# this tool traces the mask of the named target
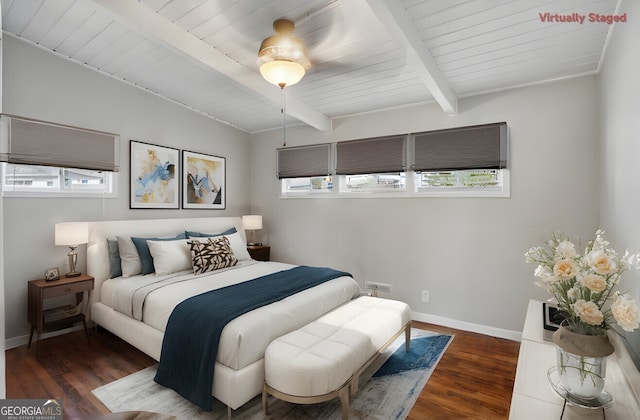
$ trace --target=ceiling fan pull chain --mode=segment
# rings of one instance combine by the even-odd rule
[[[286,147],[286,103],[285,86],[282,86],[281,91],[282,89],[282,111],[281,109],[283,116],[283,147]]]

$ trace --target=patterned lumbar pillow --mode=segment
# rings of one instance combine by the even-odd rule
[[[229,240],[224,237],[209,238],[205,241],[196,240],[196,239],[189,241],[191,252],[192,262],[194,274],[198,274],[233,266],[237,264],[238,260],[233,253],[231,249]]]

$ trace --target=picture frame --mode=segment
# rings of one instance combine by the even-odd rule
[[[180,184],[179,179],[180,157],[178,149],[153,144],[134,140],[130,140],[130,209],[180,209]]]
[[[54,268],[49,268],[45,270],[44,277],[46,281],[52,281],[59,280],[60,276],[58,267],[52,267]]]
[[[226,209],[226,158],[186,150],[182,150],[182,209]]]

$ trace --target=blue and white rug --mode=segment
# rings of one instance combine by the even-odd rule
[[[350,399],[350,419],[402,419],[406,418],[453,337],[417,329],[412,329],[410,352],[405,352],[404,333],[360,376],[360,386],[356,395]],[[153,381],[156,365],[91,391],[111,412],[136,411],[148,411],[173,415],[180,419],[227,419],[226,407],[219,403],[215,404],[213,412],[204,412],[180,396],[172,390],[161,386]],[[322,403],[310,405],[297,405],[270,398],[269,402],[270,416],[265,417],[262,412],[261,397],[258,396],[233,412],[232,419],[253,420],[271,419],[298,420],[302,419],[317,420],[341,419],[341,406],[338,398]]]

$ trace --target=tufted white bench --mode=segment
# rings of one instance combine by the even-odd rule
[[[343,305],[301,328],[277,339],[270,343],[265,352],[265,381],[262,399],[264,414],[268,414],[268,395],[290,402],[300,404],[311,404],[330,400],[338,396],[342,404],[342,419],[348,419],[349,407],[349,388],[352,396],[357,392],[359,376],[376,357],[404,331],[406,351],[409,351],[411,317],[409,305],[402,302],[374,297],[362,296]]]

